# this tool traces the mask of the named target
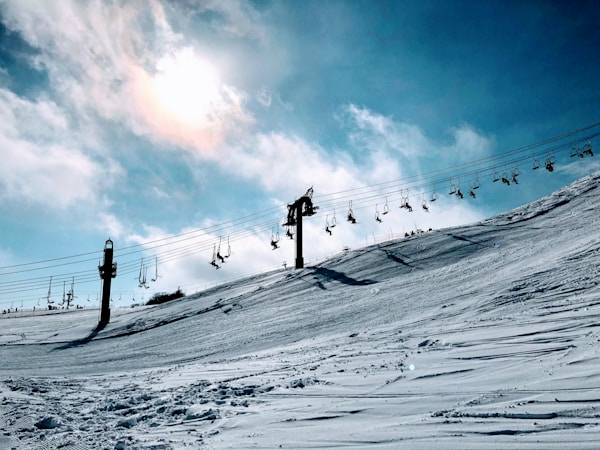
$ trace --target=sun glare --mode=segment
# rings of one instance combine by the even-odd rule
[[[192,49],[185,49],[172,56],[168,56],[160,60],[157,66],[158,72],[154,79],[156,91],[159,101],[168,113],[181,121],[190,122],[201,120],[209,114],[213,105],[219,100],[219,80],[217,72],[211,64],[195,55]]]

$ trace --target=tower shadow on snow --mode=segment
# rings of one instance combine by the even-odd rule
[[[108,323],[100,322],[96,327],[89,335],[84,338],[72,341],[60,346],[53,349],[52,351],[60,350],[64,350],[81,346],[85,345],[92,341],[105,327]]]
[[[340,272],[322,267],[318,267],[313,270],[314,274],[325,279],[325,281],[337,281],[344,284],[355,286],[363,286],[373,284],[378,282],[370,279],[360,280],[350,277],[341,272]],[[317,285],[322,289],[326,289],[320,281]]]

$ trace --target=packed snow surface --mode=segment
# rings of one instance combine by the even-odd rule
[[[600,448],[600,312],[598,211],[600,206],[600,172],[584,178],[539,201],[472,225],[438,230],[345,253],[311,268],[271,272],[222,286],[160,306],[114,310],[108,327],[95,332],[99,311],[80,310],[57,314],[0,318],[0,449],[358,448]]]

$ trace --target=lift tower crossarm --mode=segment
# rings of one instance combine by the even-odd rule
[[[312,201],[313,189],[312,187],[308,189],[305,195],[301,197],[293,203],[288,205],[288,214],[286,222],[282,225],[287,226],[296,226],[296,255],[295,268],[299,269],[304,267],[304,263],[302,245],[303,236],[302,229],[302,217],[315,215],[318,207],[313,205]]]

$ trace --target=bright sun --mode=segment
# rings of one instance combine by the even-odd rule
[[[211,110],[220,97],[218,74],[213,66],[195,55],[192,49],[186,48],[173,55],[161,59],[157,66],[158,72],[154,79],[156,92],[160,101],[169,114],[184,122],[194,122],[203,119]]]

